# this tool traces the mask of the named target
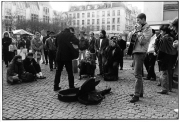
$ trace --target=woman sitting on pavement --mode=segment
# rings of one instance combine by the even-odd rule
[[[23,59],[23,64],[26,72],[30,72],[31,73],[39,79],[45,79],[46,77],[42,75],[41,69],[39,64],[37,63],[33,57],[33,53],[28,53],[28,54],[24,60]]]
[[[7,82],[12,85],[13,84],[17,83],[21,83],[22,81],[21,77],[24,72],[25,74],[25,72],[22,61],[22,57],[20,55],[16,55],[16,57],[15,55],[11,62],[7,70]]]
[[[110,44],[106,49],[104,53],[105,57],[104,64],[105,75],[104,76],[104,80],[108,80],[112,81],[116,80],[114,81],[118,80],[118,70],[120,59],[121,55],[122,57],[122,52],[120,48],[117,44],[116,39],[115,37],[111,37],[111,39],[109,43]]]

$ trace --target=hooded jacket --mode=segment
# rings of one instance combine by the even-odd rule
[[[2,44],[3,48],[3,53],[7,53],[9,50],[9,46],[12,42],[12,38],[11,40],[9,32],[5,31],[3,34]],[[8,33],[9,37],[4,37],[5,32],[6,33]]]
[[[140,33],[139,35],[138,33],[138,38],[135,44],[134,48],[133,53],[146,53],[148,49],[149,42],[152,35],[152,30],[150,26],[146,23],[142,28],[141,32]]]

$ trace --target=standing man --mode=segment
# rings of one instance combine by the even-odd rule
[[[64,30],[64,31],[57,35],[56,41],[57,43],[57,48],[58,46],[56,56],[57,67],[54,83],[54,91],[60,90],[61,88],[59,86],[61,74],[62,70],[64,66],[65,65],[67,73],[68,73],[69,87],[70,88],[74,88],[74,79],[72,67],[73,53],[71,49],[73,48],[71,47],[78,48],[79,42],[79,40],[75,37],[74,32],[74,28],[70,28],[72,27],[69,28]]]
[[[97,47],[97,53],[99,65],[100,74],[97,74],[103,76],[104,74],[104,67],[103,69],[104,65],[104,61],[103,63],[104,56],[103,55],[104,51],[109,45],[109,41],[107,37],[106,36],[106,31],[105,30],[101,30],[100,35],[100,37],[97,41],[97,45],[96,43]]]
[[[96,51],[96,37],[95,39],[94,34],[95,33],[91,32],[90,33],[89,45],[88,49],[90,52],[94,60],[96,60],[96,53],[95,55]]]
[[[49,35],[50,36],[47,40],[46,38],[46,48],[48,51],[48,55],[49,53],[48,58],[49,56],[49,61],[50,71],[53,71],[53,62],[55,64],[54,69],[56,69],[56,65],[55,61],[56,55],[56,49],[55,40],[53,36],[54,34],[54,32],[50,32]]]
[[[46,43],[46,39],[48,39],[49,38],[49,33],[50,33],[50,31],[47,31],[47,36],[43,37],[43,44],[44,44],[44,47],[43,48],[44,48],[44,57],[45,59],[43,59],[43,65],[45,63],[47,65],[48,64],[48,59],[49,57],[48,57],[48,50],[47,51],[46,44],[45,43]],[[45,62],[46,61],[46,62]]]
[[[146,22],[146,15],[143,13],[142,13],[137,16],[137,23],[141,25],[137,27],[139,31],[137,34],[137,41],[135,43],[133,50],[134,64],[134,68],[135,80],[135,92],[131,100],[129,101],[132,103],[139,101],[139,97],[143,97],[143,82],[142,73],[143,65],[146,54],[148,47],[150,39],[152,35],[152,30],[148,24]]]
[[[122,39],[122,37],[123,36],[119,35],[118,40],[117,42],[122,51],[122,55],[120,59],[120,70],[123,70],[123,63],[124,51],[126,48],[126,41]]]

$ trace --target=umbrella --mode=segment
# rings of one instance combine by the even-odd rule
[[[25,35],[25,34],[33,36],[31,35],[34,35],[22,29],[17,30],[13,31],[13,34],[18,35]]]

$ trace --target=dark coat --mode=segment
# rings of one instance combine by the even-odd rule
[[[18,64],[16,63],[18,62],[16,62],[19,57],[19,55],[16,55],[11,62],[7,70],[7,83],[8,81],[8,80],[12,79],[12,77],[18,74],[19,75],[19,79],[20,77],[25,71],[23,64],[24,63]]]
[[[55,39],[48,38],[46,41],[46,49],[49,50],[54,50],[52,51],[56,50],[56,48]]]
[[[120,48],[124,51],[126,48],[126,41],[122,39],[118,40],[117,42]]]
[[[99,49],[99,54],[102,54],[103,52],[106,48],[107,47],[109,46],[109,42],[108,38],[103,38],[101,45],[101,48],[100,45],[100,39],[97,40],[97,44],[96,45],[98,51]]]
[[[29,49],[31,45],[31,40],[30,39],[26,39],[26,48]]]
[[[75,36],[75,35],[67,31],[64,31],[57,35],[56,40],[58,49],[57,47],[56,60],[57,61],[72,61],[72,55],[73,53],[71,49],[72,49],[72,44],[79,45],[79,41]]]
[[[27,72],[30,65],[33,65],[33,67],[36,63],[37,65],[37,63],[34,58],[30,61],[27,57],[23,60],[23,65],[26,72]]]
[[[8,37],[6,37],[2,39],[3,53],[5,54],[9,52],[9,46],[12,42],[12,39]]]
[[[96,38],[94,36],[91,41],[90,39],[89,42],[89,46],[88,50],[92,53],[95,53],[96,51]]]
[[[46,39],[50,38],[49,37],[49,35],[48,35],[44,37],[43,38],[44,50],[47,50],[45,43],[46,43]]]
[[[87,41],[83,36],[79,41],[79,50],[83,51],[87,49],[88,49],[89,45],[88,39]]]

